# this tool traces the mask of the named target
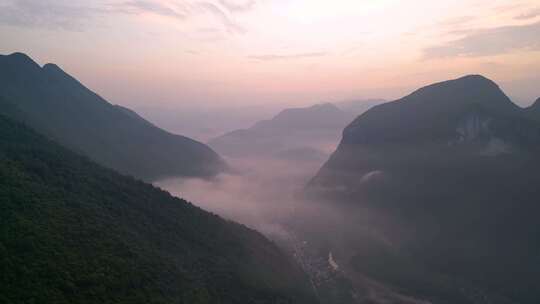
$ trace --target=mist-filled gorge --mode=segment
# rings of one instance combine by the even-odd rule
[[[296,207],[297,201],[296,195],[303,190],[304,182],[309,174],[317,171],[311,166],[303,169],[297,164],[287,161],[254,159],[250,161],[234,162],[229,162],[236,172],[227,174],[221,174],[211,179],[190,179],[178,178],[159,181],[154,184],[178,196],[184,197],[206,210],[214,212],[225,217],[259,229],[263,228],[265,224],[271,224],[279,219],[291,216]]]
[[[295,259],[306,273],[319,300],[331,303],[351,303],[353,291],[347,280],[337,268],[338,257],[350,253],[342,251],[346,213],[327,204],[313,200],[307,200],[303,198],[304,189],[308,181],[319,168],[322,163],[315,161],[298,161],[271,159],[262,157],[249,160],[226,159],[234,172],[227,174],[221,174],[211,179],[185,179],[181,178],[158,181],[155,185],[168,191],[172,194],[192,202],[203,209],[248,226],[262,233]],[[366,229],[365,227],[347,227],[351,231]]]
[[[536,0],[374,1],[270,0],[0,0],[0,303],[120,304],[540,304],[540,74],[540,3]]]
[[[227,171],[211,178],[172,178],[160,180],[154,183],[176,195],[192,201],[200,207],[261,230],[266,224],[269,228],[293,217],[294,212],[304,204],[303,199],[304,188],[338,145],[343,127],[354,118],[355,111],[347,112],[332,104],[318,104],[313,106],[281,110],[270,119],[257,122],[251,127],[228,132],[209,141],[209,145],[223,156],[229,167]],[[364,111],[371,105],[370,101],[359,100],[354,104],[367,106],[356,111]]]

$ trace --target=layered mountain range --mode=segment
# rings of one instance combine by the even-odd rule
[[[260,121],[253,126],[247,129],[236,130],[210,140],[208,144],[222,155],[236,158],[247,157],[271,157],[289,160],[302,160],[322,162],[335,147],[340,139],[342,129],[357,116],[375,104],[382,102],[381,100],[361,100],[340,103],[336,105],[329,103],[313,105],[309,107],[285,109],[271,119]]]

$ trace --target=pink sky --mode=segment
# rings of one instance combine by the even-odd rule
[[[113,103],[136,106],[150,105],[219,107],[229,105],[252,105],[273,103],[303,105],[316,102],[368,97],[397,98],[420,86],[466,74],[482,74],[500,83],[508,94],[522,104],[529,104],[540,95],[540,37],[540,0],[455,0],[451,1],[343,0],[209,0],[205,1],[159,0],[78,1],[58,0],[0,0],[0,53],[25,52],[41,63],[54,62]]]

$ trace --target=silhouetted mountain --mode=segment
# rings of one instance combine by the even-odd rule
[[[309,195],[341,201],[346,208],[362,208],[362,214],[377,214],[368,220],[348,219],[360,227],[370,226],[370,235],[357,232],[350,242],[351,263],[357,270],[414,295],[438,303],[537,303],[540,299],[540,226],[536,217],[540,210],[540,124],[528,118],[524,110],[513,104],[494,82],[476,75],[427,86],[399,100],[374,107],[353,121],[344,131],[341,144],[306,189]]]
[[[26,55],[18,53],[6,56],[0,56],[0,95],[18,109],[18,115],[12,117],[23,121],[45,135],[72,149],[83,153],[99,163],[123,173],[149,180],[167,176],[211,176],[224,169],[224,163],[215,152],[205,145],[185,137],[171,134],[152,125],[130,110],[113,106],[52,63],[41,67]]]
[[[535,103],[528,108],[527,109],[528,115],[530,115],[530,117],[536,120],[540,120],[540,98],[536,100]]]
[[[128,108],[119,105],[115,105],[113,106],[126,114],[131,117],[149,126],[156,127],[155,125],[148,121],[144,119],[144,118],[134,111]]]
[[[268,303],[314,303],[307,281],[297,266],[261,235],[245,227],[222,219],[150,185],[107,169],[58,145],[24,126],[0,115],[0,232],[0,258],[2,269],[0,280],[0,302],[5,303]]]
[[[256,124],[254,128],[259,129],[263,129],[267,128],[272,129],[283,129],[287,130],[296,129],[331,128],[337,125],[342,125],[344,120],[348,119],[350,116],[341,111],[335,105],[328,103],[311,106],[306,108],[296,108],[286,109],[282,111],[272,119],[267,121],[262,121]]]
[[[386,100],[382,99],[368,99],[364,100],[353,100],[338,102],[334,103],[337,107],[343,111],[351,114],[355,116],[355,117],[362,114],[374,106],[387,102]]]
[[[209,145],[221,154],[233,157],[254,157],[267,156],[281,158],[283,155],[286,159],[293,154],[298,157],[298,151],[310,151],[307,157],[311,160],[317,154],[325,154],[336,145],[341,135],[341,131],[355,116],[341,110],[332,104],[328,103],[304,108],[285,109],[270,120],[263,120],[248,129],[233,131],[209,141]]]

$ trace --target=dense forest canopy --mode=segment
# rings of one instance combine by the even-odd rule
[[[313,303],[302,272],[271,243],[258,233],[238,224],[226,221],[152,186],[102,167],[56,144],[21,124],[0,115],[0,270],[0,303],[240,303]]]

